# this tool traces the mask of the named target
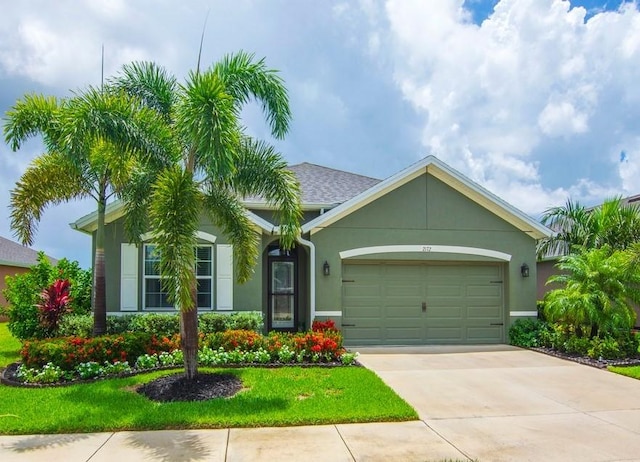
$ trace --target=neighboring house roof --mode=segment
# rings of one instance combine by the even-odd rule
[[[430,174],[503,219],[535,239],[546,237],[552,234],[551,230],[485,189],[433,156],[428,156],[396,174],[383,181],[377,179],[307,163],[296,164],[289,167],[299,180],[302,192],[302,201],[303,209],[331,209],[302,226],[302,233],[313,233],[325,227],[425,173]],[[97,222],[97,212],[93,212],[70,224],[73,228],[86,232],[94,232]],[[106,206],[106,219],[107,224],[122,216],[122,205],[117,201]],[[278,227],[249,211],[249,217],[256,226],[268,232],[278,232]],[[262,198],[246,198],[244,202],[248,208],[269,208]]]
[[[426,173],[430,174],[442,181],[446,184],[532,237],[537,240],[551,235],[552,231],[532,218],[506,202],[433,156],[428,156],[329,211],[305,224],[302,228],[303,233],[309,232],[313,233],[333,223],[414,179]]]
[[[30,248],[0,236],[0,265],[20,267],[29,267],[37,264],[37,260],[38,252]],[[56,264],[57,260],[47,256],[52,264]]]

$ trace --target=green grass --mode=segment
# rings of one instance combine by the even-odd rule
[[[19,360],[19,356],[18,352],[21,347],[21,343],[10,334],[6,323],[0,323],[0,370],[9,364]]]
[[[30,388],[0,386],[0,434],[66,433],[127,430],[285,426],[357,422],[414,420],[418,418],[416,411],[400,398],[372,372],[361,367],[317,368],[288,367],[275,369],[255,368],[241,368],[215,369],[216,372],[235,374],[241,379],[245,388],[232,398],[195,402],[171,403],[155,403],[136,393],[133,388],[160,376],[180,371],[154,372],[126,378],[102,380],[91,383],[60,387]],[[0,367],[16,360],[19,342],[7,338],[6,326],[0,324]],[[201,369],[210,373],[214,369]]]
[[[607,369],[613,372],[640,380],[640,366],[620,367],[611,366]]]

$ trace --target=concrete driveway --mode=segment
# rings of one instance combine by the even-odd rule
[[[442,347],[361,349],[361,362],[374,371],[403,398],[416,408],[422,420],[430,430],[469,458],[484,461],[640,461],[640,381],[534,352],[506,346],[480,348]]]

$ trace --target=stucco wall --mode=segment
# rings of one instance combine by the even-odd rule
[[[123,224],[123,219],[119,219],[114,222],[106,225],[105,254],[106,280],[106,293],[107,311],[112,312],[120,312],[120,290],[121,244],[128,242],[125,236]],[[261,310],[262,306],[261,289],[261,280],[262,254],[259,254],[256,273],[249,281],[241,285],[234,281],[234,311],[239,310],[246,311]],[[202,216],[199,230],[216,236],[216,244],[225,244],[229,243],[220,229],[211,224],[207,217]],[[142,288],[143,280],[142,267],[139,265],[138,278],[138,287]],[[141,290],[138,290],[138,307],[142,310],[142,299]],[[215,305],[215,243],[214,245],[214,307]],[[142,247],[139,247],[139,263],[142,257]]]
[[[341,311],[342,263],[338,252],[361,247],[402,244],[407,245],[444,245],[474,247],[493,250],[512,255],[511,261],[505,264],[504,298],[505,302],[505,326],[509,325],[509,311],[536,311],[536,275],[535,240],[431,175],[423,175],[330,225],[312,234],[311,239],[317,246],[317,311]],[[423,252],[419,253],[381,254],[358,258],[376,260],[467,261],[498,261],[488,257]],[[331,276],[324,277],[318,267],[326,260],[331,266]],[[526,262],[530,269],[530,277],[524,279],[520,274],[520,266]]]
[[[17,274],[22,274],[28,272],[29,268],[10,266],[4,265],[0,265],[0,306],[7,306],[7,301],[3,294],[4,289],[6,288],[5,277],[8,276],[14,276]]]

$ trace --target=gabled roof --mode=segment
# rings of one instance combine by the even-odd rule
[[[302,210],[320,210],[332,208],[359,194],[380,182],[381,180],[361,175],[304,162],[304,163],[288,166],[300,183],[301,195]],[[75,229],[86,232],[96,231],[97,223],[97,212],[94,211],[80,218],[69,225]],[[123,215],[122,205],[120,201],[115,201],[107,205],[105,213],[105,223],[111,223]],[[259,197],[249,197],[242,201],[249,209],[271,209],[272,207]],[[274,229],[274,225],[250,212],[249,217],[258,227],[270,232]]]
[[[551,235],[552,231],[433,156],[428,156],[396,174],[383,181],[364,176],[307,163],[296,164],[289,167],[299,180],[301,184],[303,209],[331,209],[302,226],[302,233],[315,232],[333,223],[425,173],[431,174],[464,195],[535,239],[540,239]],[[97,220],[97,212],[93,212],[70,224],[73,228],[86,232],[95,231]],[[277,233],[278,227],[249,211],[248,216],[258,228],[268,232]],[[122,204],[117,201],[108,205],[106,209],[106,223],[112,222],[123,215]],[[269,207],[261,198],[246,198],[244,202],[247,207],[256,209]]]
[[[30,248],[0,236],[0,265],[19,267],[29,267],[37,264],[37,260],[38,252]],[[52,264],[56,264],[57,260],[47,256],[47,257]]]
[[[367,190],[373,186],[381,182],[381,180],[369,177],[305,162],[300,164],[292,165],[288,167],[295,175],[300,183],[303,203],[317,203],[340,204]]]
[[[426,173],[432,175],[457,191],[485,208],[535,239],[540,239],[551,235],[552,231],[543,225],[479,185],[433,156],[428,156],[336,207],[305,224],[302,228],[303,233],[309,232],[314,233],[348,215],[414,179]]]

